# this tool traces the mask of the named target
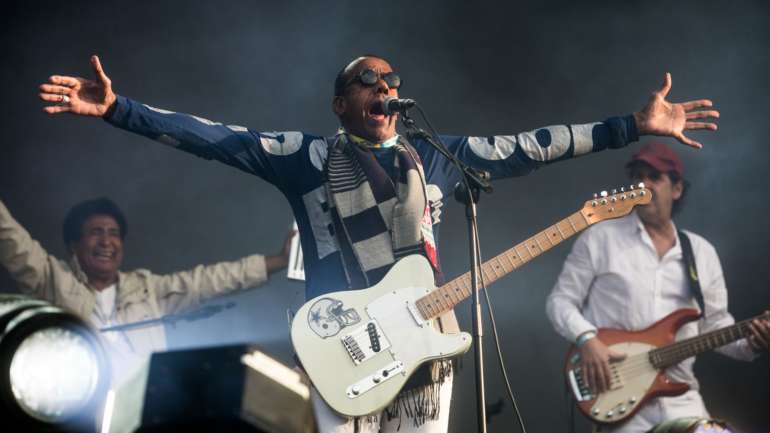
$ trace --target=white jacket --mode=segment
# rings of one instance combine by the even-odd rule
[[[116,298],[117,323],[122,324],[157,318],[193,307],[212,297],[260,285],[268,279],[263,255],[251,255],[232,262],[223,262],[210,265],[199,265],[190,270],[164,275],[157,275],[145,269],[119,273]],[[62,261],[47,253],[11,215],[5,205],[0,200],[0,261],[17,283],[21,291],[37,298],[43,299],[72,312],[90,323],[95,309],[95,293],[73,255],[69,262]],[[166,350],[166,336],[161,324],[125,331],[128,342],[136,355],[146,355],[154,351]]]

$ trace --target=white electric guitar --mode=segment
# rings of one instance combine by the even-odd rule
[[[433,327],[432,321],[471,295],[471,277],[467,273],[436,289],[432,268],[422,255],[412,255],[399,260],[379,283],[367,289],[335,292],[320,296],[305,303],[297,312],[292,323],[291,336],[295,352],[316,389],[329,406],[342,415],[360,416],[380,411],[395,398],[411,375],[425,362],[458,355],[467,351],[472,343],[469,333],[442,334]],[[627,215],[636,205],[649,203],[652,194],[641,184],[628,190],[605,192],[586,202],[582,209],[481,265],[484,281],[489,284],[511,272],[594,223]]]

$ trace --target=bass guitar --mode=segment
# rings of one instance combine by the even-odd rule
[[[584,381],[579,349],[573,345],[568,353],[565,368],[567,381],[580,411],[594,422],[602,424],[620,423],[633,415],[650,399],[657,396],[677,396],[689,390],[688,384],[670,381],[664,373],[665,369],[688,358],[714,349],[750,335],[749,324],[753,319],[770,319],[770,312],[717,330],[676,342],[674,340],[677,330],[683,325],[700,317],[697,309],[679,309],[644,330],[638,331],[625,331],[610,329],[599,329],[596,337],[614,351],[628,354],[624,360],[610,363],[611,377],[609,389],[595,396]]]

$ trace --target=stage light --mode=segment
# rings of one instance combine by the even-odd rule
[[[42,431],[51,432],[62,431],[85,432],[95,431],[97,424],[96,417],[101,408],[110,378],[108,359],[98,337],[82,320],[70,313],[43,301],[30,299],[23,296],[0,294],[0,414],[13,425],[19,426],[19,431]]]

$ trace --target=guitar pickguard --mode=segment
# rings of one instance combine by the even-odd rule
[[[570,367],[567,372],[569,383],[576,401],[590,403],[590,411],[588,415],[595,421],[605,423],[617,422],[629,416],[636,408],[648,391],[657,376],[658,372],[648,359],[648,352],[656,347],[640,342],[622,342],[609,345],[610,350],[626,354],[627,358],[621,361],[611,363],[610,368],[612,376],[610,389],[598,395],[593,395],[582,380],[582,364],[579,356],[573,356],[569,361]]]

